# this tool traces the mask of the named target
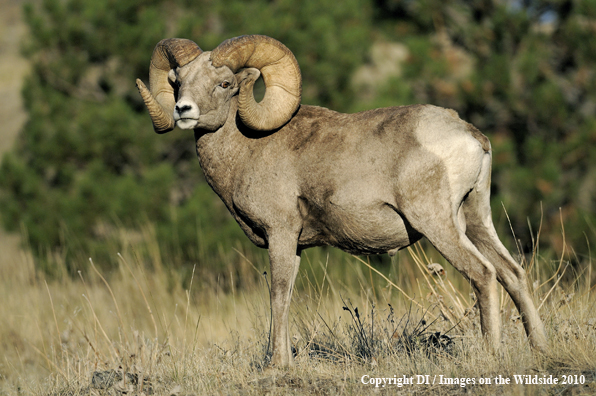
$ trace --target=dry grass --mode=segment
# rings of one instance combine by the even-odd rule
[[[414,377],[414,385],[386,385],[383,392],[461,393],[463,386],[438,384],[440,377],[475,379],[476,384],[464,388],[474,393],[535,394],[564,392],[593,394],[596,390],[596,314],[589,279],[589,259],[570,282],[560,276],[566,266],[565,257],[552,263],[536,254],[528,266],[538,291],[535,298],[546,326],[552,349],[546,356],[534,354],[528,345],[519,318],[509,298],[502,294],[503,346],[497,353],[485,349],[469,287],[445,262],[446,275],[433,275],[425,268],[437,255],[430,256],[418,245],[399,256],[401,267],[415,263],[398,277],[382,275],[363,259],[353,258],[346,261],[346,270],[354,274],[351,287],[329,275],[326,268],[335,265],[306,252],[292,305],[291,333],[297,352],[295,368],[286,371],[267,368],[269,317],[267,278],[248,290],[232,288],[233,294],[222,294],[219,288],[200,288],[201,280],[196,275],[186,291],[177,275],[161,264],[155,241],[146,241],[154,255],[143,261],[134,256],[135,249],[121,254],[119,270],[108,275],[93,271],[85,277],[48,282],[36,271],[31,257],[22,252],[0,262],[0,395],[31,394],[263,394],[307,393],[326,394],[361,394],[372,390],[372,386],[361,384],[361,376],[393,378]],[[494,385],[494,378],[500,375],[514,382],[514,375],[539,376],[584,375],[585,385]],[[416,384],[417,375],[428,375],[435,384]],[[493,378],[492,385],[479,385],[480,378]],[[258,272],[267,267],[265,263],[250,263]]]

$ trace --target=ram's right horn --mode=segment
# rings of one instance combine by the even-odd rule
[[[168,79],[168,74],[171,69],[188,64],[203,52],[197,44],[190,40],[184,39],[173,38],[161,40],[156,46],[152,55],[149,74],[150,90],[148,90],[143,82],[139,79],[136,80],[137,86],[142,97],[147,107],[154,126],[154,130],[158,133],[163,133],[171,131],[175,126],[175,122],[173,117],[173,113],[176,102],[174,94],[174,90]]]

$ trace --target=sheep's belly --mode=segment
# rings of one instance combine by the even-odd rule
[[[300,245],[330,245],[336,247],[352,254],[382,254],[395,251],[406,247],[418,241],[422,235],[412,229],[402,217],[386,203],[369,205],[370,206],[355,208],[331,204],[320,218],[309,216],[303,229],[300,240]]]

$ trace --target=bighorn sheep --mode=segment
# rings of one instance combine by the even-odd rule
[[[392,254],[425,236],[450,263],[471,281],[478,300],[483,334],[495,348],[500,342],[500,319],[497,280],[504,286],[521,314],[531,344],[542,351],[548,347],[545,332],[530,295],[524,270],[511,256],[498,238],[491,217],[490,202],[491,147],[488,139],[473,126],[461,120],[455,111],[428,105],[417,105],[377,109],[353,114],[342,114],[325,108],[301,105],[301,73],[295,57],[283,44],[267,36],[251,35],[226,40],[211,52],[203,52],[195,42],[184,39],[166,39],[158,43],[152,55],[150,69],[150,92],[139,78],[137,86],[148,109],[156,132],[165,133],[176,127],[194,130],[197,154],[207,181],[224,203],[247,236],[257,246],[268,249],[271,269],[271,288],[273,365],[290,366],[293,362],[288,326],[289,305],[302,251],[312,246],[330,245],[354,254]],[[258,104],[253,97],[253,86],[260,74],[267,88],[263,100]]]

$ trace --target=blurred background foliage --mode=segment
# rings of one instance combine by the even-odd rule
[[[52,259],[59,256],[74,275],[90,256],[106,269],[115,264],[114,249],[143,236],[147,229],[154,231],[161,253],[173,266],[183,269],[193,265],[225,273],[234,267],[234,248],[245,252],[253,249],[220,201],[205,182],[194,152],[193,134],[178,130],[166,135],[156,135],[133,81],[138,77],[147,82],[149,61],[154,45],[165,36],[190,38],[209,51],[228,38],[244,34],[265,34],[280,40],[294,52],[303,72],[304,103],[325,106],[343,112],[416,103],[428,103],[453,108],[489,136],[493,146],[493,215],[501,233],[510,234],[505,208],[522,249],[531,250],[532,234],[542,225],[542,243],[557,253],[563,249],[562,218],[567,242],[583,257],[596,242],[596,13],[596,0],[569,1],[493,0],[466,1],[412,0],[275,0],[182,0],[41,0],[25,6],[25,18],[30,31],[22,49],[33,66],[22,91],[29,118],[13,150],[5,155],[0,166],[0,215],[7,230],[23,230],[41,266],[51,273]]]

